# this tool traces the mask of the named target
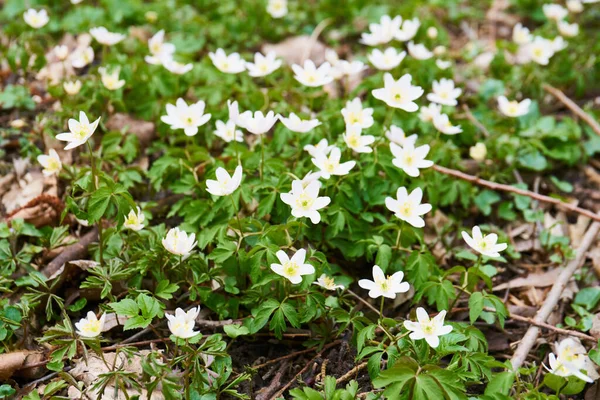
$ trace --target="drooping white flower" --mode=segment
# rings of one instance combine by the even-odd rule
[[[439,131],[444,134],[450,135],[454,135],[462,132],[462,129],[459,124],[455,126],[451,123],[447,114],[439,114],[434,117],[433,122],[434,127]]]
[[[329,62],[325,62],[317,68],[311,59],[305,60],[303,67],[297,64],[293,64],[291,67],[294,73],[295,73],[294,78],[303,85],[310,87],[317,87],[325,85],[335,80],[331,74],[331,66]]]
[[[303,120],[298,117],[295,113],[290,113],[289,117],[280,117],[281,122],[290,130],[294,132],[301,133],[306,133],[310,131],[322,123],[317,119]]]
[[[162,64],[164,59],[172,59],[175,51],[175,47],[172,43],[164,42],[165,30],[160,30],[148,40],[148,47],[151,55],[145,56],[145,61],[150,64],[157,65]]]
[[[419,117],[421,121],[426,122],[433,122],[433,121],[436,116],[441,114],[442,106],[434,103],[431,103],[427,106],[422,106],[420,109]]]
[[[388,106],[401,109],[408,112],[412,112],[417,111],[419,107],[414,101],[423,95],[424,91],[421,87],[411,85],[412,77],[410,74],[406,74],[396,81],[390,73],[384,73],[384,88],[375,89],[371,92],[375,98],[385,102]]]
[[[221,47],[214,52],[209,52],[209,57],[212,61],[215,67],[222,72],[232,74],[236,74],[241,72],[246,69],[246,63],[241,57],[239,53],[235,52],[228,55],[225,52]]]
[[[254,58],[254,62],[246,62],[246,67],[250,76],[255,77],[260,77],[265,76],[270,74],[279,68],[282,64],[282,60],[276,58],[276,53],[272,51],[269,51],[266,56],[258,52],[255,53]]]
[[[309,171],[303,178],[301,181],[302,185],[305,189],[310,183],[315,182],[319,183],[319,188],[321,184],[319,180],[321,177],[321,172],[318,171],[316,172]]]
[[[287,0],[269,0],[268,3],[266,11],[274,18],[281,18],[287,15],[288,11],[287,4]]]
[[[451,79],[447,79],[443,78],[438,81],[434,81],[432,87],[433,92],[427,95],[427,99],[432,102],[444,105],[451,106],[456,106],[458,103],[456,99],[459,97],[463,90],[459,88],[455,88],[455,82]]]
[[[582,2],[579,0],[567,0],[566,3],[567,9],[572,13],[581,13],[584,9]]]
[[[573,37],[578,35],[579,31],[579,25],[576,23],[570,24],[566,21],[559,21],[557,26],[559,31],[561,35],[568,37]]]
[[[304,187],[302,180],[294,180],[292,183],[292,190],[288,193],[281,193],[280,198],[286,204],[290,205],[292,209],[291,212],[294,217],[299,218],[306,217],[310,219],[313,224],[317,224],[320,222],[321,218],[319,210],[325,207],[330,203],[331,199],[326,196],[320,197],[318,196],[321,185],[320,181],[314,180]]]
[[[544,4],[542,8],[543,8],[543,12],[546,17],[551,20],[558,22],[564,19],[568,14],[568,10],[559,4]]]
[[[372,298],[377,298],[382,296],[391,299],[395,299],[397,294],[407,292],[410,288],[409,282],[402,282],[404,275],[402,271],[395,272],[393,275],[386,277],[382,269],[378,265],[374,265],[372,270],[373,280],[361,279],[358,283],[360,287],[369,291],[368,295]]]
[[[417,134],[414,134],[407,137],[403,129],[395,125],[391,125],[389,129],[386,130],[385,134],[386,138],[392,142],[402,146],[408,141],[415,144],[417,139]]]
[[[63,87],[66,93],[70,95],[77,95],[82,87],[82,83],[78,80],[74,80],[76,81],[66,81],[63,83]]]
[[[68,46],[64,45],[58,45],[54,47],[53,52],[57,59],[61,61],[63,61],[67,59],[69,55],[69,50]]]
[[[62,164],[60,158],[58,154],[54,149],[50,149],[48,155],[38,155],[37,160],[43,168],[43,175],[48,176],[54,175],[54,174],[58,175],[62,168]]]
[[[126,38],[126,36],[122,34],[110,32],[105,27],[101,26],[99,27],[95,27],[90,29],[90,33],[93,38],[100,43],[104,45],[111,46],[120,42]]]
[[[193,136],[197,134],[198,128],[208,122],[211,118],[211,114],[204,114],[205,108],[205,102],[201,100],[196,103],[188,105],[183,98],[178,98],[176,105],[168,104],[166,106],[167,115],[161,116],[161,121],[171,126],[171,129],[183,129],[186,136]]]
[[[418,340],[425,339],[428,344],[433,348],[437,348],[439,345],[439,337],[450,333],[453,329],[453,327],[449,325],[444,325],[444,320],[446,313],[444,309],[432,319],[430,319],[428,314],[424,308],[418,307],[416,311],[417,318],[417,322],[409,321],[404,321],[404,327],[408,330],[412,332],[409,337],[414,340]]]
[[[290,259],[284,251],[280,250],[276,253],[276,255],[280,263],[272,263],[270,267],[275,273],[286,278],[293,284],[298,284],[302,282],[302,276],[312,274],[316,271],[312,265],[305,262],[306,256],[306,249],[299,249]]]
[[[396,217],[404,221],[417,228],[421,228],[425,226],[425,221],[421,216],[429,212],[433,207],[427,203],[421,203],[423,195],[422,189],[418,187],[409,194],[404,186],[397,189],[396,198],[386,197],[385,202],[386,206],[390,211],[394,212]]]
[[[269,111],[266,115],[261,112],[263,111],[257,111],[253,114],[247,110],[238,117],[240,122],[236,125],[243,127],[251,133],[257,135],[261,135],[269,131],[277,121],[280,116],[275,114],[273,111]]]
[[[498,235],[494,233],[483,235],[479,226],[474,226],[472,230],[472,237],[465,231],[461,232],[462,237],[469,246],[476,251],[485,256],[493,258],[500,256],[499,252],[504,250],[508,247],[506,243],[497,244]]]
[[[46,25],[49,21],[48,13],[44,8],[38,11],[34,9],[30,8],[23,14],[24,21],[33,28],[38,29]]]
[[[512,40],[519,45],[523,45],[529,43],[533,40],[533,36],[531,34],[529,28],[524,27],[521,23],[517,23],[513,28],[512,35]]]
[[[452,62],[450,61],[446,61],[439,59],[437,59],[436,62],[435,61],[437,67],[443,70],[445,70],[452,66]]]
[[[75,323],[75,327],[78,335],[84,337],[91,338],[99,336],[101,334],[105,324],[106,314],[103,314],[99,320],[93,311],[89,311],[86,316],[86,317]]]
[[[354,124],[352,125],[346,125],[346,130],[343,136],[344,141],[349,148],[358,153],[370,153],[374,150],[369,146],[375,142],[375,137],[372,135],[362,135],[362,130],[359,124]]]
[[[400,30],[396,31],[395,35],[395,39],[404,42],[408,41],[413,39],[417,32],[421,24],[418,18],[415,17],[411,20],[403,20],[402,26]]]
[[[243,142],[243,134],[240,130],[236,129],[236,126],[233,120],[229,120],[225,123],[220,120],[216,120],[216,129],[214,132],[215,135],[221,138],[228,143],[232,141]]]
[[[432,166],[433,162],[425,159],[430,149],[430,145],[423,145],[415,148],[412,142],[407,141],[402,147],[394,143],[390,143],[390,150],[394,157],[392,161],[395,166],[403,170],[408,175],[412,177],[417,177],[420,173],[420,169],[428,168]]]
[[[482,161],[486,158],[487,152],[487,148],[485,144],[481,142],[477,142],[474,146],[470,147],[469,152],[470,157],[477,161],[481,162]]]
[[[318,153],[319,154],[323,154],[323,155],[327,156],[335,146],[333,145],[329,145],[327,139],[322,139],[315,145],[305,145],[303,149],[308,152],[311,157],[316,157]]]
[[[378,49],[374,49],[367,57],[369,61],[379,70],[388,71],[398,66],[406,56],[406,52],[404,51],[398,52],[394,47],[389,47],[382,51]]]
[[[505,115],[511,117],[519,117],[525,115],[529,112],[531,101],[530,99],[525,99],[520,102],[514,100],[510,101],[504,96],[498,96],[498,105],[501,112]]]
[[[414,44],[411,40],[407,45],[410,56],[418,60],[426,60],[431,58],[434,54],[422,44]]]
[[[193,63],[187,63],[187,64],[176,61],[172,58],[168,57],[164,57],[162,60],[162,64],[165,69],[174,74],[178,75],[182,75],[192,70],[193,68]]]
[[[352,168],[356,165],[356,161],[348,161],[340,164],[341,152],[339,148],[334,146],[328,156],[322,153],[318,153],[311,159],[314,165],[320,169],[323,179],[329,179],[333,175],[342,176],[347,175]]]
[[[171,333],[175,336],[182,339],[188,339],[198,334],[198,331],[194,331],[195,323],[200,311],[200,306],[189,309],[186,313],[182,308],[177,308],[174,315],[169,314],[165,314],[168,321],[168,327]]]
[[[195,237],[195,233],[188,234],[177,227],[175,228],[171,228],[167,233],[166,237],[162,239],[162,243],[165,249],[171,253],[175,255],[183,256],[184,258],[187,257],[196,245]]]
[[[86,143],[88,139],[92,136],[98,125],[100,120],[100,117],[92,123],[90,123],[86,114],[81,110],[79,116],[79,121],[72,118],[68,120],[69,132],[63,133],[56,136],[57,140],[69,142],[65,148],[67,150],[74,148]]]
[[[94,52],[92,47],[89,46],[84,49],[78,51],[72,55],[72,66],[75,68],[83,68],[90,64],[94,61]]]
[[[338,289],[344,289],[344,285],[338,284],[336,284],[334,279],[330,277],[329,277],[325,274],[323,274],[313,283],[325,289],[329,290],[334,291]]]
[[[227,102],[229,115],[229,119],[235,123],[235,125],[244,128],[243,121],[240,114],[239,109],[238,102],[229,100]],[[244,114],[250,113],[250,111],[247,111],[242,114]]]
[[[556,356],[554,353],[550,353],[549,358],[550,369],[546,368],[549,372],[562,377],[574,376],[587,382],[592,383],[594,379],[580,371],[587,370],[586,364],[589,360],[586,354],[585,348],[578,342],[571,338],[567,338],[558,343],[555,344]]]
[[[235,170],[233,176],[230,176],[228,172],[222,167],[217,168],[216,172],[216,176],[217,180],[207,180],[206,183],[208,192],[215,196],[226,196],[232,194],[239,187],[241,183],[243,170],[241,165],[238,165]]]
[[[112,91],[117,90],[124,86],[126,82],[122,79],[119,79],[120,69],[119,67],[115,68],[109,73],[106,68],[100,67],[98,70],[101,76],[101,80],[103,84],[107,89]]]
[[[366,129],[372,126],[374,122],[374,120],[372,116],[373,112],[373,108],[363,108],[360,98],[357,97],[350,101],[347,101],[345,107],[341,111],[343,117],[346,125],[359,125],[362,129]]]
[[[131,209],[124,222],[123,226],[134,231],[141,231],[144,227],[145,216],[138,205],[135,210]]]
[[[396,35],[400,29],[402,23],[402,19],[399,15],[392,19],[389,15],[383,15],[378,23],[373,23],[369,24],[369,32],[362,34],[360,42],[369,46],[376,46],[390,42]]]

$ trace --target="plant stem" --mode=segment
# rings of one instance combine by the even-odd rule
[[[242,240],[244,239],[244,235],[243,233],[241,219],[240,219],[238,210],[232,195],[230,195],[231,202],[233,206],[235,212],[239,227],[239,234]]]
[[[92,147],[88,139],[87,144],[90,155],[90,159],[92,174],[92,181],[95,192],[98,190],[97,173],[96,169],[95,160]],[[100,265],[102,266],[104,265],[103,254],[103,238],[102,223],[102,219],[100,218],[97,224],[98,231],[99,247],[99,253]]]
[[[264,158],[264,146],[263,137],[264,133],[260,135],[261,153],[260,174],[261,183],[263,180],[263,176]]]
[[[385,297],[383,296],[381,296],[380,313],[380,318],[383,319],[384,317],[383,312]]]

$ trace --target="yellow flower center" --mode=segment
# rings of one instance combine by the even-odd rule
[[[296,203],[297,207],[305,210],[310,209],[314,202],[314,199],[310,197],[307,194],[303,193],[297,198]]]
[[[433,324],[430,321],[429,323],[423,324],[422,325],[422,329],[424,333],[429,334],[433,334],[434,330]]]
[[[324,163],[323,168],[326,172],[331,173],[333,173],[335,170],[337,166],[337,163],[335,163],[329,160],[326,160]]]
[[[350,147],[358,147],[360,143],[359,138],[359,137],[355,135],[353,135],[348,137],[348,143]]]
[[[59,169],[60,169],[60,167],[59,163],[56,159],[52,158],[49,158],[47,162],[47,167],[45,168],[51,171],[55,171]]]
[[[335,282],[332,278],[328,277],[325,277],[323,280],[324,286],[328,288],[332,288],[335,286]]]
[[[95,320],[90,321],[88,320],[82,324],[82,328],[81,330],[88,333],[99,334],[101,330],[100,321],[98,320],[93,321]]]
[[[90,129],[88,125],[80,125],[79,130],[76,132],[73,133],[81,140],[85,139],[85,138],[89,133]]]
[[[508,113],[512,114],[516,114],[518,111],[518,104],[516,101],[512,101],[508,104],[507,109]]]
[[[411,155],[405,155],[404,158],[405,164],[408,166],[412,166],[414,163],[414,157]]]
[[[288,276],[296,276],[298,271],[298,266],[295,262],[291,261],[288,261],[288,262],[284,264],[284,274]]]
[[[409,202],[408,201],[400,205],[399,212],[399,213],[405,217],[410,217],[413,213],[413,205]]]

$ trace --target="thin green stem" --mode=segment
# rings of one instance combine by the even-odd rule
[[[244,235],[242,227],[241,218],[240,220],[238,209],[233,198],[233,195],[230,195],[231,202],[233,206],[236,217],[238,222],[239,228],[239,233],[240,237],[243,241],[244,238]]]
[[[261,182],[263,181],[264,163],[264,143],[263,138],[264,134],[260,134],[261,154],[260,172],[260,176]]]
[[[384,317],[383,313],[385,297],[383,296],[381,296],[380,309],[380,318],[383,319]]]
[[[91,144],[88,139],[87,144],[90,155],[90,159],[92,174],[92,181],[94,189],[96,192],[98,189],[97,173],[96,169],[95,160]],[[98,233],[99,239],[99,253],[100,265],[102,266],[104,265],[103,254],[103,236],[102,223],[102,219],[100,218],[97,224]]]

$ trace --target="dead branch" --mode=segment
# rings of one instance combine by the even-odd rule
[[[363,362],[353,368],[345,374],[336,380],[336,384],[344,383],[345,382],[351,379],[357,375],[357,373],[366,368],[368,364],[367,362]]]
[[[596,134],[600,135],[600,125],[592,116],[587,113],[573,101],[562,92],[562,91],[547,84],[543,84],[543,89],[554,96],[560,101],[576,115],[587,123],[592,129]]]
[[[565,269],[561,272],[548,295],[533,320],[537,324],[530,327],[522,339],[511,360],[512,365],[515,372],[522,365],[538,337],[540,330],[539,324],[545,324],[547,319],[558,302],[562,293],[571,277],[584,261],[587,250],[595,240],[600,229],[600,222],[594,222],[588,229],[582,240],[580,245],[577,249],[575,258],[569,262]]]
[[[95,226],[90,232],[81,237],[79,242],[66,247],[64,249],[60,254],[49,263],[46,266],[41,272],[47,277],[53,276],[64,264],[70,261],[83,258],[87,254],[89,245],[98,240],[98,231]]]
[[[460,171],[436,165],[432,165],[434,170],[443,174],[455,177],[472,183],[481,186],[494,190],[503,191],[529,197],[536,200],[554,205],[564,211],[576,213],[583,215],[595,221],[600,222],[600,215],[572,204],[564,202],[558,199],[543,195],[527,190],[508,185],[485,180],[475,176],[464,173]]]

